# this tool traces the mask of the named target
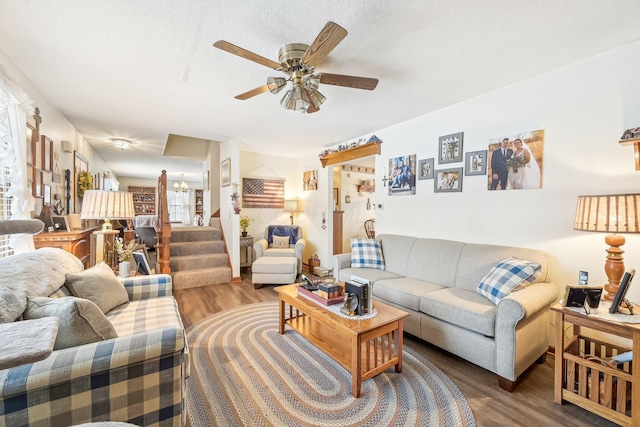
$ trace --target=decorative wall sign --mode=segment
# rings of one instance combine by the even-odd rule
[[[356,165],[345,164],[343,165],[342,166],[342,170],[346,171],[364,173],[371,174],[375,174],[375,168]]]
[[[447,135],[439,137],[439,164],[458,162],[462,161],[463,143],[463,132]]]
[[[521,189],[537,189],[542,187],[542,176],[544,136],[544,130],[534,130],[500,137],[492,138],[489,145],[490,160],[488,174],[488,190],[506,189],[510,190]]]
[[[482,151],[467,152],[465,158],[465,176],[478,175],[486,175],[486,166],[487,150],[480,150]]]
[[[243,178],[242,199],[242,208],[271,208],[284,209],[284,180],[280,179],[265,179]]]
[[[462,192],[463,172],[463,167],[459,168],[454,168],[438,170],[435,171],[434,192],[438,193],[447,192]]]
[[[389,162],[389,173],[388,180],[389,184],[388,195],[415,195],[416,193],[415,185],[416,179],[416,154],[403,156],[390,159]]]
[[[418,180],[434,179],[434,158],[425,159],[419,160],[418,167]]]
[[[317,170],[313,170],[311,171],[305,171],[303,174],[303,191],[316,190],[317,190]]]

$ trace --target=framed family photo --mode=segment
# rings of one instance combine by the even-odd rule
[[[419,160],[418,171],[418,180],[434,179],[434,158],[425,159]]]
[[[458,162],[462,162],[463,142],[463,132],[447,135],[439,137],[439,164]]]
[[[435,171],[434,188],[434,193],[457,192],[462,192],[463,168],[459,168],[454,168],[438,170]]]
[[[401,156],[389,159],[389,175],[387,179],[389,183],[388,190],[388,195],[416,195],[416,189],[415,185],[416,179],[416,154],[411,154],[413,155]]]
[[[487,150],[480,150],[482,151],[467,152],[465,158],[465,176],[480,175],[486,175],[486,168]]]
[[[220,172],[220,176],[221,186],[224,187],[229,186],[231,182],[231,171],[230,158],[228,158],[221,162]]]

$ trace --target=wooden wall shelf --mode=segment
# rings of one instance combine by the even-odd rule
[[[359,192],[367,192],[371,193],[375,192],[375,186],[367,185],[357,185],[358,191]]]
[[[353,148],[333,153],[320,157],[323,168],[329,165],[337,164],[371,155],[381,154],[381,141],[376,142],[370,142]]]

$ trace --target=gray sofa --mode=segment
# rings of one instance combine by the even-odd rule
[[[558,288],[548,281],[548,254],[538,250],[386,234],[376,236],[381,243],[385,264],[385,270],[369,268],[351,268],[351,254],[337,254],[333,258],[334,277],[342,282],[354,275],[373,281],[373,298],[410,313],[404,324],[405,331],[497,374],[500,387],[511,392],[516,386],[518,377],[537,360],[542,362],[548,348],[547,329],[549,307],[558,299]],[[523,289],[511,293],[497,305],[476,292],[477,285],[496,263],[509,256],[541,264],[541,271],[534,283]]]

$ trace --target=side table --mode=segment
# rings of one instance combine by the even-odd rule
[[[241,254],[240,267],[251,267],[253,260],[253,242],[254,238],[251,236],[244,237],[240,237],[240,244]],[[245,259],[243,263],[242,256],[243,248],[245,253]]]
[[[619,425],[625,426],[640,425],[640,360],[640,324],[624,323],[588,315],[565,308],[558,303],[550,308],[555,312],[556,318],[554,401],[559,404],[568,401]],[[633,361],[617,367],[601,365],[596,357],[590,360],[589,356],[604,358],[630,350],[619,346],[581,335],[581,327],[632,340]],[[573,335],[565,345],[564,332],[567,324],[573,325]]]

